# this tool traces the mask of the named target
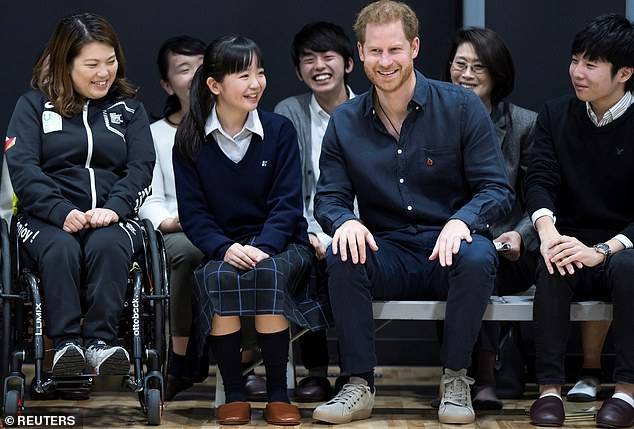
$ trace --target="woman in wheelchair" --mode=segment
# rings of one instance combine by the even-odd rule
[[[123,307],[131,258],[142,247],[143,237],[134,216],[149,191],[154,161],[154,150],[147,116],[142,104],[134,99],[136,90],[125,80],[124,56],[113,28],[101,17],[86,13],[67,17],[60,22],[34,68],[31,83],[34,88],[18,100],[8,128],[5,151],[11,182],[18,201],[18,230],[28,232],[20,234],[19,243],[24,252],[33,260],[40,275],[44,304],[46,334],[54,341],[53,376],[73,376],[81,374],[87,365],[101,374],[128,374],[130,357],[125,349],[116,345],[118,319]],[[81,303],[82,290],[85,295],[83,311]]]
[[[286,366],[289,340],[288,319],[307,327],[325,327],[326,304],[311,292],[308,279],[314,266],[307,233],[307,223],[303,216],[300,163],[296,133],[290,121],[279,115],[258,110],[257,106],[266,86],[261,52],[254,42],[242,36],[226,36],[215,40],[206,48],[203,63],[193,78],[190,96],[190,111],[177,130],[173,159],[180,222],[186,235],[204,253],[206,262],[195,273],[194,302],[196,309],[194,316],[196,343],[201,344],[208,335],[224,384],[226,403],[219,407],[216,416],[220,424],[246,424],[251,418],[241,371],[241,328],[239,316],[255,316],[255,324],[265,366],[268,401],[263,417],[271,424],[299,424],[300,416],[296,407],[290,404],[287,394]]]

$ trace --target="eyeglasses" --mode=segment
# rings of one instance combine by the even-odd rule
[[[451,68],[456,71],[463,72],[467,70],[467,67],[471,69],[473,73],[478,74],[482,74],[487,71],[487,67],[479,63],[471,64],[461,60],[455,60],[450,62]]]

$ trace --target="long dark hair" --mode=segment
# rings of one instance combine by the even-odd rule
[[[470,43],[473,47],[480,61],[487,69],[493,83],[493,88],[491,94],[491,103],[493,108],[514,90],[515,72],[512,57],[509,50],[503,40],[493,30],[486,28],[469,27],[459,30],[452,42],[445,71],[445,80],[451,83],[451,75],[450,73],[451,63],[459,46],[465,43]]]
[[[85,101],[84,97],[75,91],[71,76],[72,62],[84,46],[92,42],[99,42],[111,46],[114,50],[118,65],[116,76],[111,91],[114,89],[121,98],[131,98],[136,96],[136,89],[125,80],[125,60],[123,51],[113,28],[103,17],[90,13],[82,13],[65,17],[58,25],[34,67],[31,82],[31,86],[42,91],[53,104],[57,112],[63,116],[70,117],[80,112]]]
[[[205,44],[202,40],[185,35],[170,38],[163,43],[160,48],[157,55],[157,64],[162,81],[168,82],[169,58],[170,54],[178,54],[188,56],[192,56],[203,55],[205,51]],[[163,114],[165,118],[181,110],[181,103],[175,93],[167,97],[164,107]]]
[[[214,98],[206,83],[208,77],[211,77],[218,82],[222,82],[227,74],[239,73],[248,69],[253,59],[257,61],[258,67],[264,67],[261,50],[255,42],[243,36],[232,35],[221,37],[213,41],[205,50],[203,63],[196,72],[193,78],[190,91],[190,108],[178,128],[175,139],[176,150],[194,163],[198,152],[205,139],[204,125],[213,107]]]

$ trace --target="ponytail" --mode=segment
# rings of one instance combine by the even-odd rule
[[[205,76],[202,65],[196,72],[192,80],[190,92],[190,105],[189,110],[178,127],[175,139],[175,146],[177,151],[192,162],[196,161],[197,154],[205,140],[205,133],[204,128],[208,115],[210,114],[213,103],[212,95],[205,82]]]

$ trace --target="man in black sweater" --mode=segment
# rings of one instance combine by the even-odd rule
[[[597,427],[626,427],[634,424],[634,341],[631,329],[634,324],[634,297],[631,286],[634,275],[634,198],[634,175],[631,169],[634,164],[634,99],[631,93],[634,68],[634,26],[623,16],[612,14],[597,18],[575,36],[571,52],[572,56],[569,71],[576,97],[569,96],[547,103],[537,120],[533,159],[529,167],[526,184],[528,209],[541,241],[540,251],[543,257],[538,266],[534,314],[536,325],[536,370],[541,396],[530,409],[531,422],[537,425],[562,426],[565,414],[561,397],[561,386],[564,382],[564,360],[569,330],[570,302],[573,297],[611,300],[614,304],[614,337],[616,356],[614,377],[616,384],[614,396],[604,402],[597,416]]]

